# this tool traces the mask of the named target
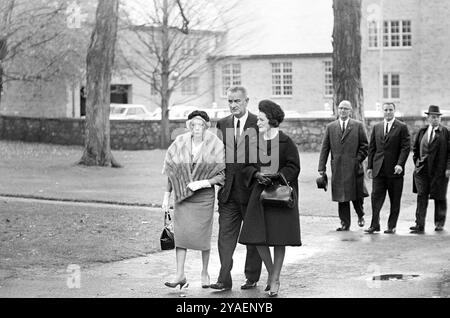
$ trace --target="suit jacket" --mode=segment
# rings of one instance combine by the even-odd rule
[[[256,145],[257,143],[253,141],[257,139],[258,130],[257,123],[257,116],[249,112],[247,120],[244,126],[243,132],[237,143],[237,147],[235,147],[234,136],[234,116],[231,115],[219,120],[217,123],[218,134],[224,143],[225,147],[226,164],[225,173],[225,185],[219,190],[218,197],[220,203],[225,203],[229,200],[232,189],[237,190],[239,202],[244,205],[247,204],[250,194],[250,189],[244,185],[243,177],[241,171],[246,163],[249,163],[250,144]],[[256,162],[256,157],[253,161]]]
[[[331,164],[332,176],[331,180],[332,196],[332,201],[343,202],[353,201],[358,198],[367,197],[368,193],[364,183],[364,171],[362,163],[367,156],[368,150],[368,141],[362,122],[356,120],[350,119],[344,133],[342,133],[339,120],[336,120],[327,125],[322,145],[319,162],[318,171],[326,171],[326,165],[330,151],[331,153]]]
[[[404,177],[405,164],[410,151],[410,135],[406,124],[396,119],[395,119],[387,136],[384,136],[385,130],[384,121],[381,122],[375,125],[372,132],[370,140],[368,156],[368,169],[372,169],[373,176],[374,178],[378,176],[384,164],[384,172],[386,177]],[[399,165],[403,168],[402,174],[394,174],[394,166]]]
[[[429,146],[429,154],[426,160],[427,166],[428,177],[430,181],[430,198],[435,199],[442,200],[446,199],[448,182],[450,180],[445,175],[445,171],[450,169],[450,135],[448,129],[440,124],[433,140]],[[420,167],[425,163],[420,160],[420,144],[423,137],[427,132],[428,126],[425,126],[419,130],[413,145],[413,159],[416,168],[413,176],[413,180],[416,174],[425,171]],[[417,194],[417,189],[414,180],[413,184],[413,192]]]

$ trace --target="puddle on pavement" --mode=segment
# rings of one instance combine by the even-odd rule
[[[383,275],[377,275],[372,277],[372,280],[389,281],[405,280],[409,280],[414,279],[420,277],[420,275],[414,274],[385,274]]]

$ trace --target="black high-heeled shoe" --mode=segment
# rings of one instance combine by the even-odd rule
[[[204,280],[203,275],[201,280],[202,288],[206,288],[205,289],[210,287],[210,277],[208,274]]]
[[[269,297],[277,297],[278,295],[278,290],[279,292],[280,283],[278,282],[274,282],[276,283],[272,284],[270,290],[268,294]],[[272,288],[275,290],[271,290],[273,289],[271,288],[276,286],[276,290],[275,288]]]
[[[186,287],[188,286],[187,279],[185,278],[180,281],[176,282],[164,282],[165,286],[172,288],[174,288],[178,286],[179,285],[180,285],[180,289],[182,289],[184,285]]]

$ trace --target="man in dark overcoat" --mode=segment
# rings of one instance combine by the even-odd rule
[[[250,189],[245,186],[241,171],[248,158],[249,137],[257,138],[257,116],[251,113],[247,109],[249,99],[245,88],[241,86],[236,86],[228,89],[227,94],[231,115],[219,120],[217,124],[218,133],[225,145],[226,160],[225,179],[225,184],[218,192],[219,209],[219,223],[218,248],[221,266],[219,276],[216,283],[210,285],[211,288],[221,290],[230,290],[232,286],[231,272],[233,264],[233,257],[250,195]],[[255,288],[261,273],[262,261],[255,246],[248,245],[247,250],[245,268],[246,281],[241,285],[241,289],[248,289]]]
[[[388,221],[388,229],[383,233],[390,234],[394,234],[396,230],[396,226],[399,215],[404,179],[404,169],[410,150],[410,135],[407,125],[395,118],[395,112],[396,108],[394,103],[384,103],[383,109],[384,120],[374,126],[371,136],[369,146],[367,173],[369,178],[373,179],[371,199],[372,201],[372,219],[370,227],[365,231],[371,234],[380,230],[380,211],[384,203],[387,191],[390,199],[390,213]]]
[[[413,147],[413,158],[415,166],[413,177],[413,192],[417,193],[416,224],[410,228],[411,233],[424,233],[425,221],[429,198],[434,199],[435,203],[435,231],[442,231],[446,220],[447,204],[447,190],[450,173],[450,138],[448,129],[441,124],[441,113],[439,107],[434,105],[430,105],[428,112],[424,113],[428,116],[428,125],[420,129],[416,137]]]
[[[364,183],[364,171],[362,163],[366,159],[368,152],[368,139],[362,122],[350,118],[352,107],[349,101],[344,100],[339,104],[338,109],[339,118],[326,126],[326,130],[321,149],[318,170],[320,175],[326,174],[326,165],[330,151],[331,153],[331,165],[332,175],[331,180],[332,200],[338,203],[338,209],[341,222],[341,227],[337,228],[337,231],[348,231],[351,225],[350,200],[358,216],[358,226],[364,227],[364,215],[363,202],[368,193]]]

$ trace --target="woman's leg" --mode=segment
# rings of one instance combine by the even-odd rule
[[[273,269],[273,264],[271,255],[270,250],[268,246],[256,246],[256,247],[261,258],[265,265],[266,269],[268,273],[267,285],[270,285]]]
[[[210,280],[208,272],[209,261],[210,257],[210,250],[205,250],[203,251],[202,252],[202,270],[201,274],[202,286],[205,286],[210,284],[209,280]]]
[[[185,277],[185,263],[187,251],[187,249],[178,247],[176,247],[176,256],[177,268],[176,281],[180,281],[184,279]]]
[[[280,275],[284,260],[285,256],[285,246],[275,246],[274,249],[274,256],[273,273],[271,279],[271,292],[276,293],[278,293],[279,286],[280,284],[279,279],[280,281]]]

